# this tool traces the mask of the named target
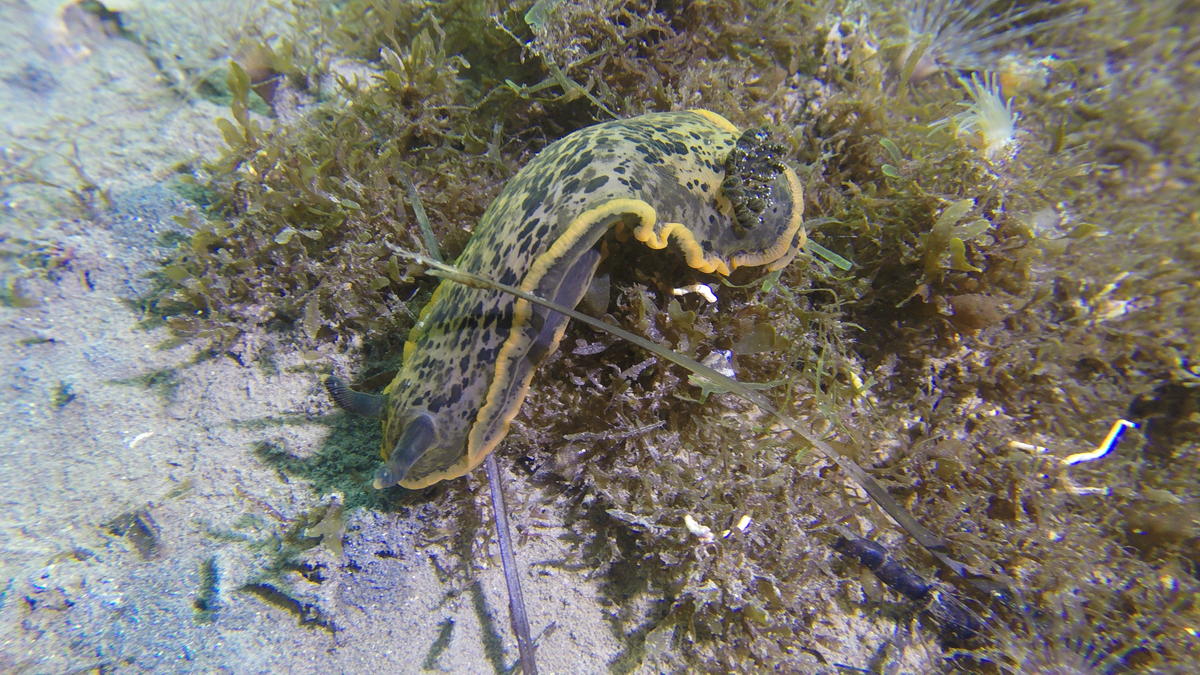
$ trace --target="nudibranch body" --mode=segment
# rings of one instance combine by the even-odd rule
[[[777,269],[787,264],[803,243],[801,186],[795,174],[780,163],[781,148],[766,143],[764,132],[741,132],[723,117],[705,110],[651,114],[598,124],[575,132],[548,146],[525,166],[493,201],[455,265],[573,307],[585,294],[600,260],[599,241],[608,230],[622,225],[650,248],[661,249],[674,239],[691,268],[726,275],[742,265]],[[413,489],[463,475],[481,463],[505,436],[524,399],[536,366],[557,346],[567,323],[567,317],[503,293],[442,281],[405,342],[403,366],[386,390],[382,404],[384,464],[375,477],[376,488],[398,484]]]

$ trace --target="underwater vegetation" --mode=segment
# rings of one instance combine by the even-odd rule
[[[809,253],[777,273],[716,287],[717,303],[670,290],[712,279],[661,253],[627,245],[600,268],[611,281],[606,319],[698,360],[729,349],[734,372],[868,470],[925,525],[947,537],[952,552],[982,573],[1011,580],[1009,594],[976,587],[941,571],[816,457],[742,400],[694,387],[685,373],[607,335],[573,326],[539,373],[500,453],[529,476],[511,500],[516,519],[565,518],[613,602],[612,622],[630,646],[614,667],[729,669],[836,662],[864,632],[890,634],[898,620],[880,609],[903,599],[832,550],[840,529],[878,541],[915,573],[958,595],[984,628],[959,644],[946,643],[918,617],[911,632],[924,651],[876,646],[881,661],[924,658],[926,668],[1028,672],[1056,664],[1094,670],[1175,670],[1197,656],[1200,440],[1200,308],[1195,271],[1200,263],[1200,158],[1194,115],[1200,104],[1195,7],[1185,2],[941,2],[860,3],[595,1],[522,3],[353,1],[295,5],[308,32],[263,44],[293,67],[277,86],[302,92],[309,102],[286,115],[251,105],[255,81],[244,64],[229,68],[225,153],[185,168],[186,180],[209,198],[144,307],[179,333],[221,350],[264,328],[287,336],[298,348],[325,340],[362,354],[368,376],[396,369],[399,345],[435,285],[392,249],[424,249],[409,190],[418,193],[447,258],[462,251],[487,204],[536,151],[573,130],[616,117],[704,106],[743,128],[766,126],[803,182],[809,238],[853,264],[847,270]],[[1115,419],[1139,424],[1105,457],[1066,466],[1059,459],[1097,446]],[[431,531],[452,529],[472,507],[435,488]]]
[[[896,37],[902,46],[896,61],[913,80],[921,80],[943,71],[958,72],[998,71],[1012,55],[999,52],[1002,48],[1015,46],[1027,51],[1030,45],[1018,43],[1024,38],[1054,29],[1081,18],[1083,3],[1061,2],[1013,2],[1007,0],[910,0],[896,3],[880,3],[880,10],[887,11],[891,8],[893,24],[884,31]]]

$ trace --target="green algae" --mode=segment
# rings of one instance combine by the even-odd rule
[[[199,572],[199,589],[193,601],[194,619],[197,623],[210,623],[215,619],[219,606],[220,600],[219,596],[220,574],[215,557],[210,556],[201,562]]]
[[[177,368],[163,368],[146,372],[130,378],[112,380],[111,383],[126,386],[139,387],[153,393],[165,403],[170,403],[174,398],[182,382]]]

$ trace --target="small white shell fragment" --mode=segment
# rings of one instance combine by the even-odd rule
[[[1050,450],[1047,447],[1035,445],[1019,441],[1013,440],[1009,442],[1009,446],[1016,449],[1039,453],[1046,453]]]
[[[1114,422],[1104,440],[1092,451],[1072,454],[1062,459],[1063,464],[1069,465],[1096,460],[1108,454],[1116,444],[1125,429],[1139,427],[1136,423],[1121,418]]]
[[[686,514],[683,520],[690,533],[698,538],[702,544],[712,543],[715,539],[714,533],[709,527],[699,524],[690,514]]]
[[[155,435],[156,432],[152,431],[147,431],[138,435],[128,442],[128,448],[133,449],[146,440]]]
[[[713,350],[700,362],[704,365],[712,369],[729,378],[736,379],[736,373],[733,367],[733,352],[730,350]]]
[[[748,527],[752,520],[749,515],[742,515],[734,527],[737,531],[744,532]],[[727,530],[723,531],[721,535],[722,538],[727,538],[732,534],[733,530]]]
[[[672,294],[676,296],[681,296],[693,293],[698,294],[704,298],[707,302],[712,303],[717,302],[717,298],[711,287],[706,284],[699,283],[673,289]]]

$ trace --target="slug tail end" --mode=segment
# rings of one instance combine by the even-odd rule
[[[351,413],[374,418],[381,418],[385,400],[385,396],[364,393],[353,390],[337,377],[329,376],[324,381],[325,387],[330,396],[339,407]]]

